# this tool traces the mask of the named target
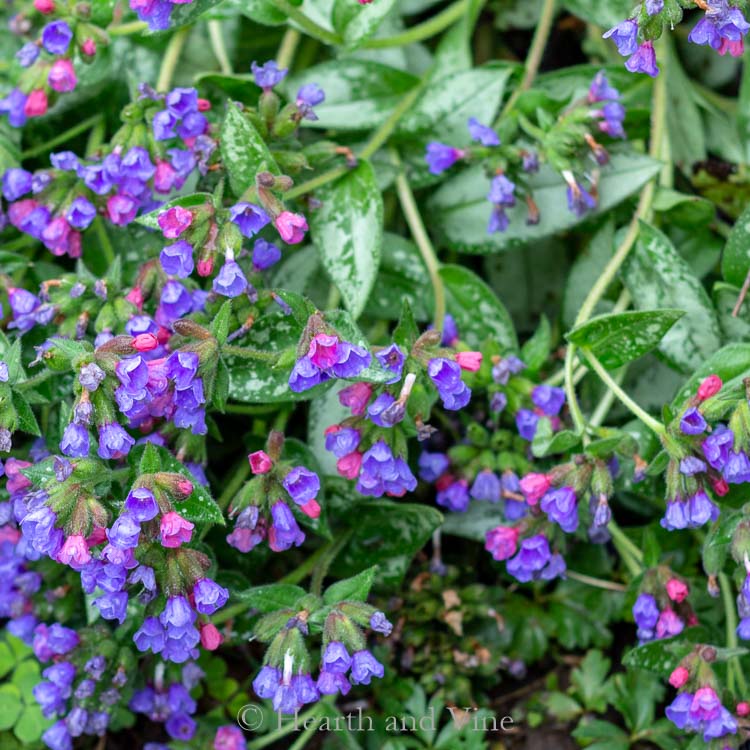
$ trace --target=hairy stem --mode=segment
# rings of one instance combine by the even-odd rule
[[[284,13],[310,36],[315,38],[330,45],[339,45],[343,42],[338,35],[316,23],[303,12],[287,0],[272,0],[275,6]]]
[[[51,139],[39,145],[22,152],[21,156],[21,160],[35,157],[45,153],[49,150],[53,149],[57,146],[66,142],[94,127],[104,119],[102,113],[97,113]]]
[[[434,327],[441,332],[445,315],[445,288],[439,272],[440,263],[426,230],[407,178],[398,152],[393,148],[390,155],[398,170],[396,181],[397,192],[403,212],[411,233],[425,263],[432,284],[434,295]]]
[[[232,74],[233,70],[227,51],[224,40],[221,22],[217,20],[209,20],[207,24],[212,50],[223,74]]]
[[[295,28],[288,28],[285,32],[277,53],[276,58],[279,68],[289,68],[293,60],[298,45],[301,39],[301,35]]]

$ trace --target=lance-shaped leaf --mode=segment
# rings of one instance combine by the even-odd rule
[[[685,314],[682,310],[664,309],[649,311],[639,311],[599,316],[575,328],[566,334],[566,338],[575,345],[590,350],[606,369],[615,369],[642,356],[656,347],[670,328]]]

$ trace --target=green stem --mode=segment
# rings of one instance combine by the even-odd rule
[[[233,71],[225,45],[221,22],[217,20],[208,20],[207,25],[211,44],[213,52],[223,74],[231,75]]]
[[[592,427],[597,427],[601,425],[615,402],[615,395],[613,391],[608,389],[593,412],[589,422]],[[615,382],[621,387],[627,372],[627,366],[622,368],[615,377]]]
[[[350,540],[354,532],[350,530],[340,536],[338,540],[327,546],[326,551],[321,557],[319,564],[314,569],[311,581],[310,588],[311,593],[320,596],[322,591],[322,586],[331,564],[342,549]]]
[[[640,230],[640,221],[649,217],[655,192],[655,181],[651,180],[644,189],[625,236],[612,257],[584,300],[573,326],[579,326],[589,319],[595,308],[614,279],[636,241]],[[663,72],[656,80],[654,87],[654,98],[650,146],[650,154],[654,159],[659,157],[666,129],[666,77]],[[569,342],[566,352],[565,363],[565,387],[568,404],[577,431],[584,431],[586,424],[577,399],[573,377],[576,346]]]
[[[55,137],[39,145],[22,152],[21,156],[21,160],[32,158],[44,153],[53,148],[68,141],[85,132],[99,123],[103,118],[103,114],[99,113],[86,119]]]
[[[442,331],[446,308],[444,284],[439,272],[440,263],[426,230],[403,167],[399,154],[395,149],[391,149],[391,157],[398,170],[398,174],[396,178],[396,189],[403,212],[413,238],[418,247],[428,272],[434,292],[434,325],[437,331]]]
[[[643,556],[641,551],[625,534],[613,518],[608,524],[607,528],[611,535],[614,544],[621,558],[629,571],[634,577],[640,574],[643,560]]]
[[[601,379],[620,401],[629,410],[648,427],[659,436],[663,436],[666,432],[664,425],[650,415],[632,399],[625,392],[612,377],[595,356],[588,350],[584,349],[583,352],[594,370]]]
[[[232,477],[224,489],[217,501],[217,505],[225,512],[231,501],[242,485],[247,479],[250,473],[250,466],[247,458],[243,458],[238,463],[234,470]]]
[[[260,750],[274,743],[294,731],[299,727],[304,726],[305,722],[320,715],[321,705],[319,702],[315,706],[299,716],[296,721],[290,717],[286,724],[265,735],[247,743],[247,750]],[[317,726],[317,722],[313,722],[313,726]]]
[[[305,31],[309,35],[331,45],[340,45],[343,41],[338,35],[319,25],[311,19],[303,12],[286,0],[272,0],[274,5]]]
[[[177,66],[183,48],[191,31],[191,27],[188,26],[177,30],[170,39],[165,52],[162,62],[157,81],[156,89],[161,92],[165,92],[170,88],[173,76]]]
[[[279,354],[274,352],[270,352],[251,348],[225,344],[221,351],[223,356],[232,356],[244,359],[248,359],[266,362],[270,363],[274,363],[278,360]]]
[[[615,582],[593,577],[568,569],[566,572],[566,577],[580,582],[586,585],[606,590],[622,592],[628,590],[625,585]]]
[[[15,386],[18,390],[22,391],[36,386],[46,381],[56,373],[50,370],[45,370],[20,383]]]
[[[555,15],[556,4],[555,0],[545,0],[525,63],[523,76],[519,85],[514,91],[504,107],[496,124],[511,111],[522,94],[531,87],[537,75],[552,27]]]
[[[230,413],[257,416],[261,416],[274,413],[279,409],[277,404],[242,404],[227,403],[224,409],[225,413]]]
[[[718,576],[725,613],[726,625],[726,644],[729,649],[737,648],[738,644],[736,629],[738,624],[737,619],[735,603],[733,599],[733,590],[731,582],[726,573],[721,572]],[[727,672],[728,680],[728,687],[731,693],[735,691],[735,677],[739,683],[740,693],[745,698],[747,691],[747,683],[741,667],[736,659],[730,659]]]
[[[108,234],[103,220],[101,216],[97,216],[94,221],[94,228],[102,250],[109,266],[115,261],[115,252]]]
[[[295,28],[288,28],[285,32],[280,45],[276,56],[276,60],[279,68],[289,68],[291,65],[301,38],[301,34]]]
[[[121,24],[107,28],[106,31],[109,36],[122,36],[144,32],[148,27],[148,23],[140,21],[129,22],[130,23]]]
[[[439,13],[427,20],[393,36],[382,38],[369,39],[361,46],[371,49],[395,47],[409,44],[427,39],[440,33],[462,17],[469,10],[469,0],[459,0]]]
[[[373,134],[362,150],[358,155],[359,158],[367,159],[375,153],[389,138],[404,115],[412,106],[423,89],[424,82],[409,91],[390,115]],[[284,193],[284,198],[290,200],[311,192],[345,175],[351,170],[347,166],[342,166],[331,169],[299,185]]]

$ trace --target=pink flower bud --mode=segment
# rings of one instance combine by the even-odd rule
[[[57,556],[57,560],[62,564],[70,566],[77,569],[87,564],[92,559],[85,538],[79,534],[68,536]]]
[[[333,366],[337,360],[339,340],[337,336],[332,336],[320,333],[313,337],[310,343],[308,351],[308,356],[311,362],[317,367],[324,370]]]
[[[349,479],[355,479],[359,474],[362,461],[362,454],[356,451],[350,453],[337,460],[337,472],[343,477]]]
[[[55,3],[51,0],[34,0],[33,4],[35,9],[39,12],[45,15],[50,14],[54,12],[56,8]]]
[[[189,497],[193,493],[194,486],[192,482],[186,478],[181,478],[183,479],[178,480],[176,484],[177,493],[182,497],[185,498]]]
[[[536,505],[549,489],[551,485],[549,478],[545,474],[535,473],[529,473],[520,480],[520,487],[529,505]]]
[[[517,549],[517,544],[520,533],[520,529],[513,527],[499,526],[490,530],[486,534],[486,540],[485,549],[491,553],[494,559],[500,561],[505,560],[514,555]]]
[[[210,623],[201,623],[199,627],[200,629],[200,638],[201,644],[206,650],[211,651],[216,650],[221,645],[223,638],[214,624]]]
[[[289,244],[296,244],[302,241],[308,226],[304,216],[287,211],[284,211],[277,216],[274,223],[282,239]]]
[[[48,108],[48,101],[46,92],[42,89],[34,89],[28,96],[24,108],[24,114],[28,117],[34,117],[44,115]]]
[[[169,193],[175,185],[177,173],[173,166],[167,161],[159,160],[157,163],[156,171],[153,178],[154,191],[161,193]]]
[[[100,526],[96,526],[93,530],[91,534],[86,539],[86,543],[89,548],[94,547],[106,541],[107,540],[106,529]]]
[[[132,345],[137,351],[142,352],[151,351],[155,349],[159,344],[157,337],[150,333],[136,335],[133,339]]]
[[[235,726],[223,726],[218,728],[213,743],[213,750],[247,750],[247,745],[242,730]]]
[[[178,513],[172,511],[161,517],[160,528],[161,542],[164,547],[171,548],[175,548],[179,547],[184,543],[190,542],[194,528],[194,524],[181,517]]]
[[[197,266],[197,271],[199,276],[204,277],[209,276],[212,272],[214,264],[214,260],[212,256],[208,258],[199,260]]]
[[[354,416],[361,416],[364,412],[366,407],[372,395],[373,388],[370,384],[362,382],[358,382],[341,390],[338,395],[339,401],[342,405],[350,408]]]
[[[750,715],[750,704],[746,700],[737,704],[736,708],[736,712],[738,716],[743,717]]]
[[[714,491],[719,497],[723,497],[729,492],[729,488],[728,484],[726,480],[722,478],[710,478],[711,483]]]
[[[712,374],[704,379],[701,383],[698,389],[697,394],[699,400],[703,401],[713,396],[719,392],[723,384],[721,379],[717,374]]]
[[[697,616],[693,611],[687,616],[686,623],[688,627],[693,627],[699,624]]]
[[[206,99],[198,98],[197,103],[198,111],[201,112],[210,111],[212,104]]]
[[[666,590],[669,597],[672,601],[679,603],[683,601],[687,598],[689,592],[689,588],[684,582],[672,577],[666,584]]]
[[[191,211],[181,206],[173,206],[173,207],[161,213],[158,217],[158,224],[166,238],[175,239],[191,225],[193,219],[193,215]]]
[[[685,685],[689,678],[689,672],[684,666],[678,666],[671,674],[669,678],[669,682],[672,687],[678,689]]]
[[[140,311],[142,308],[144,300],[142,290],[140,287],[136,286],[129,291],[125,297],[127,301],[135,305]]]
[[[473,351],[468,352],[459,352],[456,356],[456,361],[463,370],[474,372],[480,369],[482,362],[482,353]]]
[[[95,41],[91,38],[87,38],[81,45],[81,49],[82,53],[88,57],[92,57],[95,56],[97,49]]]
[[[316,519],[320,516],[321,508],[318,502],[314,499],[309,501],[300,507],[303,513],[312,519]]]
[[[273,468],[273,462],[266,452],[260,450],[253,453],[249,454],[248,459],[251,467],[251,471],[255,474],[266,474]]]
[[[77,84],[77,79],[72,62],[68,59],[58,59],[51,66],[48,76],[48,83],[52,89],[58,92],[69,92],[74,90]]]

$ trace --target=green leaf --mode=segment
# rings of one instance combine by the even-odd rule
[[[419,330],[414,317],[411,306],[408,300],[404,298],[401,308],[401,314],[397,325],[393,333],[393,341],[407,351],[409,351],[419,336]]]
[[[610,660],[604,657],[601,651],[593,650],[589,652],[578,667],[571,672],[571,684],[587,710],[601,713],[605,711],[608,701],[609,688],[607,684],[607,677],[611,664]]]
[[[641,222],[639,237],[621,271],[622,278],[637,307],[643,310],[652,310],[662,308],[683,309],[687,313],[666,333],[659,346],[660,353],[672,366],[683,371],[689,371],[695,368],[720,347],[720,332],[717,315],[704,288],[665,235],[645,222]]]
[[[511,73],[511,68],[505,65],[493,65],[457,73],[431,80],[415,104],[399,123],[398,133],[404,135],[429,134],[430,140],[440,140],[459,147],[469,145],[471,140],[467,128],[467,119],[475,116],[480,122],[491,124],[502,99],[506,84]]]
[[[697,195],[685,194],[668,188],[660,187],[656,193],[653,204],[654,211],[664,214],[666,219],[680,227],[698,227],[706,225],[715,217],[715,207],[710,201]]]
[[[362,7],[354,4],[347,0],[334,0],[332,15],[334,29],[344,41],[344,46],[349,49],[354,49],[375,33],[380,25],[396,4],[397,0],[378,0]]]
[[[191,0],[190,4],[175,4],[170,15],[169,22],[169,26],[170,30],[192,24],[201,16],[219,3],[221,0]]]
[[[220,143],[222,160],[227,170],[232,191],[238,197],[254,184],[256,176],[259,172],[267,171],[279,175],[280,170],[263,139],[252,124],[242,113],[235,103],[229,101],[225,118],[221,128]]]
[[[16,657],[8,644],[4,640],[0,642],[0,678],[12,670],[16,663]]]
[[[726,386],[734,381],[739,382],[750,373],[750,343],[731,343],[718,350],[702,363],[679,390],[672,401],[672,405],[675,410],[683,407],[684,401],[695,393],[701,381],[709,375],[716,374],[720,377]]]
[[[602,364],[606,369],[615,369],[642,356],[656,347],[664,336],[685,313],[681,310],[664,309],[644,312],[630,312],[600,316],[592,319],[566,334],[566,339],[580,347],[589,350]]]
[[[715,306],[724,338],[732,342],[750,341],[750,310],[746,304],[742,305],[737,316],[732,315],[741,290],[733,285],[722,282],[715,282],[712,292],[712,299]]]
[[[481,166],[476,166],[462,171],[442,184],[427,204],[433,228],[450,247],[460,252],[480,254],[491,254],[523,245],[573,227],[582,221],[567,209],[566,186],[557,172],[545,167],[528,179],[529,187],[540,210],[540,222],[534,226],[526,224],[526,207],[523,201],[507,211],[512,222],[505,233],[487,234],[487,227],[492,208],[486,197],[489,187],[489,182]],[[612,153],[611,163],[602,171],[599,189],[600,201],[594,215],[605,212],[639,190],[661,169],[661,163],[642,155],[620,151]]]
[[[294,609],[296,602],[306,595],[306,591],[301,587],[290,584],[276,583],[251,588],[234,594],[235,598],[262,613],[268,613],[283,609]]]
[[[31,704],[25,706],[13,729],[15,735],[22,743],[30,745],[39,741],[44,731],[55,722],[54,720],[44,718],[41,709],[38,705]]]
[[[727,239],[722,258],[722,273],[725,280],[737,287],[742,286],[750,269],[750,206],[748,206],[736,221]]]
[[[631,744],[629,736],[620,727],[610,722],[599,719],[586,719],[581,722],[572,733],[572,736],[590,750],[628,750]]]
[[[12,396],[13,402],[18,418],[17,429],[35,436],[41,436],[41,431],[35,415],[26,397],[18,391],[14,391]]]
[[[530,372],[537,372],[545,363],[550,354],[551,346],[551,329],[549,321],[545,315],[542,315],[539,325],[533,336],[528,339],[524,344],[521,350],[521,358]]]
[[[189,195],[179,197],[166,202],[156,209],[135,219],[135,222],[149,228],[159,231],[158,218],[162,213],[170,208],[177,206],[189,208],[213,203],[213,196],[209,193],[194,193]]]
[[[377,276],[383,239],[383,206],[381,192],[377,184],[373,169],[369,162],[363,161],[353,170],[340,179],[317,192],[316,196],[321,202],[321,207],[310,214],[310,225],[311,235],[320,255],[324,268],[341,293],[345,305],[355,318],[359,316],[364,308]]]
[[[623,659],[623,665],[648,670],[667,678],[680,662],[693,648],[693,644],[678,636],[673,638],[657,640],[638,646],[627,652]]]
[[[218,312],[211,322],[210,326],[210,330],[212,334],[220,344],[224,344],[228,335],[232,311],[232,304],[231,300],[226,300],[221,306]]]
[[[579,716],[584,710],[577,701],[564,693],[555,691],[542,696],[541,701],[548,712],[553,716],[561,721],[567,722]]]
[[[23,705],[19,688],[11,684],[0,685],[0,730],[7,730],[14,726],[23,709]]]
[[[157,450],[155,445],[149,442],[145,446],[139,464],[139,472],[142,474],[151,474],[159,472],[162,470],[161,458]]]
[[[181,474],[191,480],[193,484],[193,491],[187,499],[174,503],[175,510],[182,516],[190,522],[201,525],[212,524],[225,525],[225,520],[221,510],[211,495],[209,489],[198,483],[184,464],[176,459],[169,451],[162,447],[149,444],[134,447],[128,455],[128,461],[132,467],[139,467],[146,452],[147,447],[158,455],[162,471]]]
[[[352,577],[339,581],[327,588],[323,595],[324,604],[333,605],[343,601],[364,601],[366,600],[374,582],[377,566],[373,566]]]
[[[292,100],[300,86],[310,83],[316,83],[326,92],[326,101],[314,108],[319,120],[313,122],[305,122],[307,126],[325,129],[334,128],[345,130],[365,130],[377,127],[384,121],[407,92],[418,84],[419,80],[416,76],[376,62],[349,58],[344,65],[337,61],[326,62],[310,68],[286,81],[283,90]]]
[[[259,24],[273,26],[284,24],[287,20],[286,14],[282,11],[278,9],[273,0],[228,0],[224,0],[224,4],[230,7],[234,7],[243,15]]]
[[[378,564],[378,581],[385,585],[398,585],[407,571],[413,557],[423,546],[443,521],[443,516],[436,509],[423,505],[379,500],[375,503],[365,502],[358,504],[352,518],[354,533],[352,539],[336,560],[335,570],[340,575],[353,574],[364,566]],[[343,498],[342,508],[349,509],[355,497],[354,489],[347,484],[348,492]]]
[[[604,3],[599,0],[563,0],[562,5],[571,13],[587,23],[592,23],[607,29],[619,23],[630,15],[633,6],[631,0],[610,0]]]
[[[717,575],[723,568],[729,552],[734,533],[743,517],[742,513],[725,511],[721,515],[719,521],[711,527],[702,546],[702,559],[705,572],[710,575]]]
[[[513,323],[507,311],[491,289],[475,274],[467,268],[461,266],[445,265],[439,271],[445,286],[447,311],[455,318],[461,339],[471,346],[477,346],[489,338],[496,342],[504,351],[517,350],[518,344]]]
[[[563,430],[556,433],[552,432],[551,421],[547,418],[543,418],[538,421],[537,429],[532,442],[531,449],[533,455],[538,458],[552,455],[565,453],[573,449],[581,443],[581,435],[575,432],[568,430]]]

